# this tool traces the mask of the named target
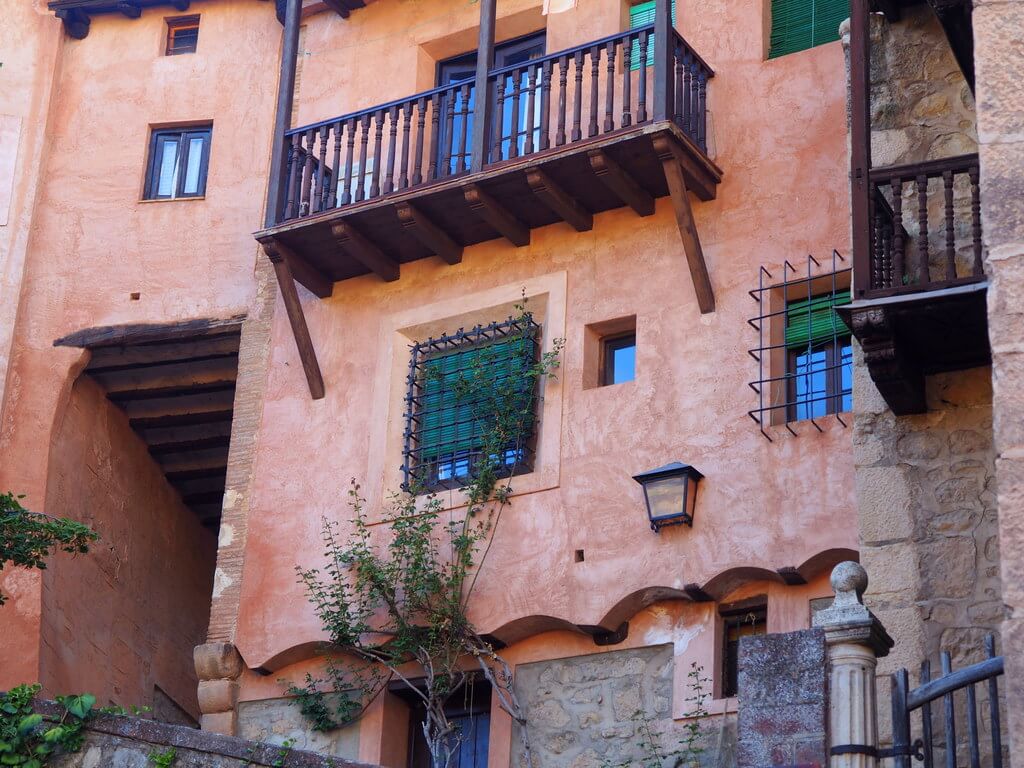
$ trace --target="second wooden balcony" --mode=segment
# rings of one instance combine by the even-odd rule
[[[678,164],[686,189],[702,200],[714,199],[721,172],[708,156],[707,93],[713,71],[674,29],[656,40],[654,24],[489,71],[483,95],[472,76],[409,97],[287,131],[277,223],[255,234],[264,245],[288,253],[297,280],[322,296],[325,284],[373,272],[386,280],[397,280],[402,263],[437,255],[451,264],[460,261],[463,247],[502,236],[519,247],[529,242],[531,229],[562,221],[581,231],[592,229],[594,213],[629,205],[641,216],[653,214],[654,199],[671,193],[664,163]]]

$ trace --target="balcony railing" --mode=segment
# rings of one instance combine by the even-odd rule
[[[286,133],[285,199],[277,223],[322,213],[470,173],[471,168],[488,168],[652,122],[655,83],[664,82],[671,90],[673,109],[669,117],[701,151],[706,151],[707,127],[706,88],[713,71],[676,31],[670,38],[672,72],[660,79],[654,53],[654,24],[518,64],[493,70],[488,74],[483,147],[473,147],[476,89],[473,79],[451,83],[401,99],[291,130]]]
[[[869,178],[871,185],[869,270],[854,270],[867,298],[947,288],[983,279],[978,155],[972,154],[952,158],[871,169]]]

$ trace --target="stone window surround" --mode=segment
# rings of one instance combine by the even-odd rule
[[[409,347],[416,341],[480,323],[485,324],[514,314],[525,293],[528,308],[542,329],[541,352],[551,352],[555,338],[566,338],[567,272],[561,271],[402,311],[383,318],[379,338],[380,354],[374,380],[389,382],[389,386],[377,388],[371,406],[374,423],[384,425],[370,436],[370,462],[364,489],[370,523],[378,522],[390,491],[401,487],[402,479],[404,418]],[[548,379],[542,383],[533,471],[516,476],[513,495],[518,496],[556,488],[560,482],[562,384],[559,379]],[[466,505],[466,495],[458,489],[438,495],[447,510]]]

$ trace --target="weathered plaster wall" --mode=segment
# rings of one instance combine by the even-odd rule
[[[5,312],[13,300],[18,308],[0,423],[0,487],[25,493],[27,507],[46,512],[48,454],[81,359],[81,352],[52,348],[53,339],[89,326],[227,316],[246,311],[256,291],[252,274],[257,252],[250,233],[261,225],[276,84],[276,62],[282,34],[271,4],[234,0],[211,2],[197,1],[189,10],[202,16],[198,52],[190,55],[163,57],[164,13],[150,10],[134,21],[115,13],[94,18],[86,40],[64,37],[60,22],[42,5],[30,14],[21,12],[5,17],[3,34],[14,43],[38,37],[44,52],[34,53],[31,45],[4,46],[16,54],[4,61],[3,78],[14,75],[27,83],[37,82],[21,71],[35,55],[52,70],[53,94],[32,97],[50,102],[44,152],[26,150],[24,162],[38,162],[39,190],[20,179],[13,190],[26,264],[19,294],[3,293]],[[151,125],[210,119],[214,123],[206,198],[196,200],[140,202]],[[41,582],[36,575],[5,570],[5,585],[15,597],[5,609],[4,623],[12,629],[0,635],[0,687],[39,676]]]
[[[192,651],[205,638],[216,548],[215,534],[202,527],[150,458],[146,445],[131,430],[123,413],[110,403],[93,380],[83,377],[76,382],[53,437],[45,507],[49,514],[73,518],[89,524],[101,537],[88,556],[55,555],[43,577],[40,678],[48,695],[87,690],[102,702],[151,707],[156,704],[155,685],[193,718],[199,719]]]
[[[1019,31],[1024,27],[1024,1],[975,2],[974,23],[981,171],[981,193],[987,274],[989,278],[989,331],[993,355],[993,404],[1003,601],[1008,609],[1002,625],[1002,649],[1007,663],[1006,698],[1010,718],[1006,729],[1012,741],[1011,755],[1024,753],[1024,396],[1024,268],[1024,77],[1024,52]]]

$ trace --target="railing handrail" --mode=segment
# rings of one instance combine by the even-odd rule
[[[616,33],[597,40],[591,41],[519,63],[489,70],[488,77],[500,75],[538,65],[584,50],[604,45],[608,43],[633,36],[645,31],[653,33],[654,25],[651,24]],[[649,59],[653,61],[653,51]],[[653,50],[653,36],[651,42]]]
[[[905,179],[910,179],[920,175],[924,175],[930,178],[938,177],[947,171],[958,172],[964,172],[977,165],[979,161],[978,152],[962,155],[919,162],[888,166],[874,167],[869,170],[869,177],[872,182],[887,182],[891,179],[898,176]]]
[[[360,118],[366,115],[388,110],[395,106],[399,106],[426,98],[432,97],[436,94],[451,90],[460,90],[465,86],[475,87],[475,81],[471,78],[448,83],[408,96],[346,114],[325,119],[318,122],[297,127],[287,130],[285,135],[290,136],[321,128],[325,126],[354,119]]]
[[[979,662],[924,684],[908,693],[906,710],[911,711],[954,691],[964,688],[969,685],[1002,675],[1004,671],[1004,661],[1002,655]]]
[[[708,78],[714,77],[714,69],[697,53],[695,48],[686,40],[678,30],[673,27],[672,31],[678,42],[682,44],[687,50],[690,55],[701,65],[706,72]]]

